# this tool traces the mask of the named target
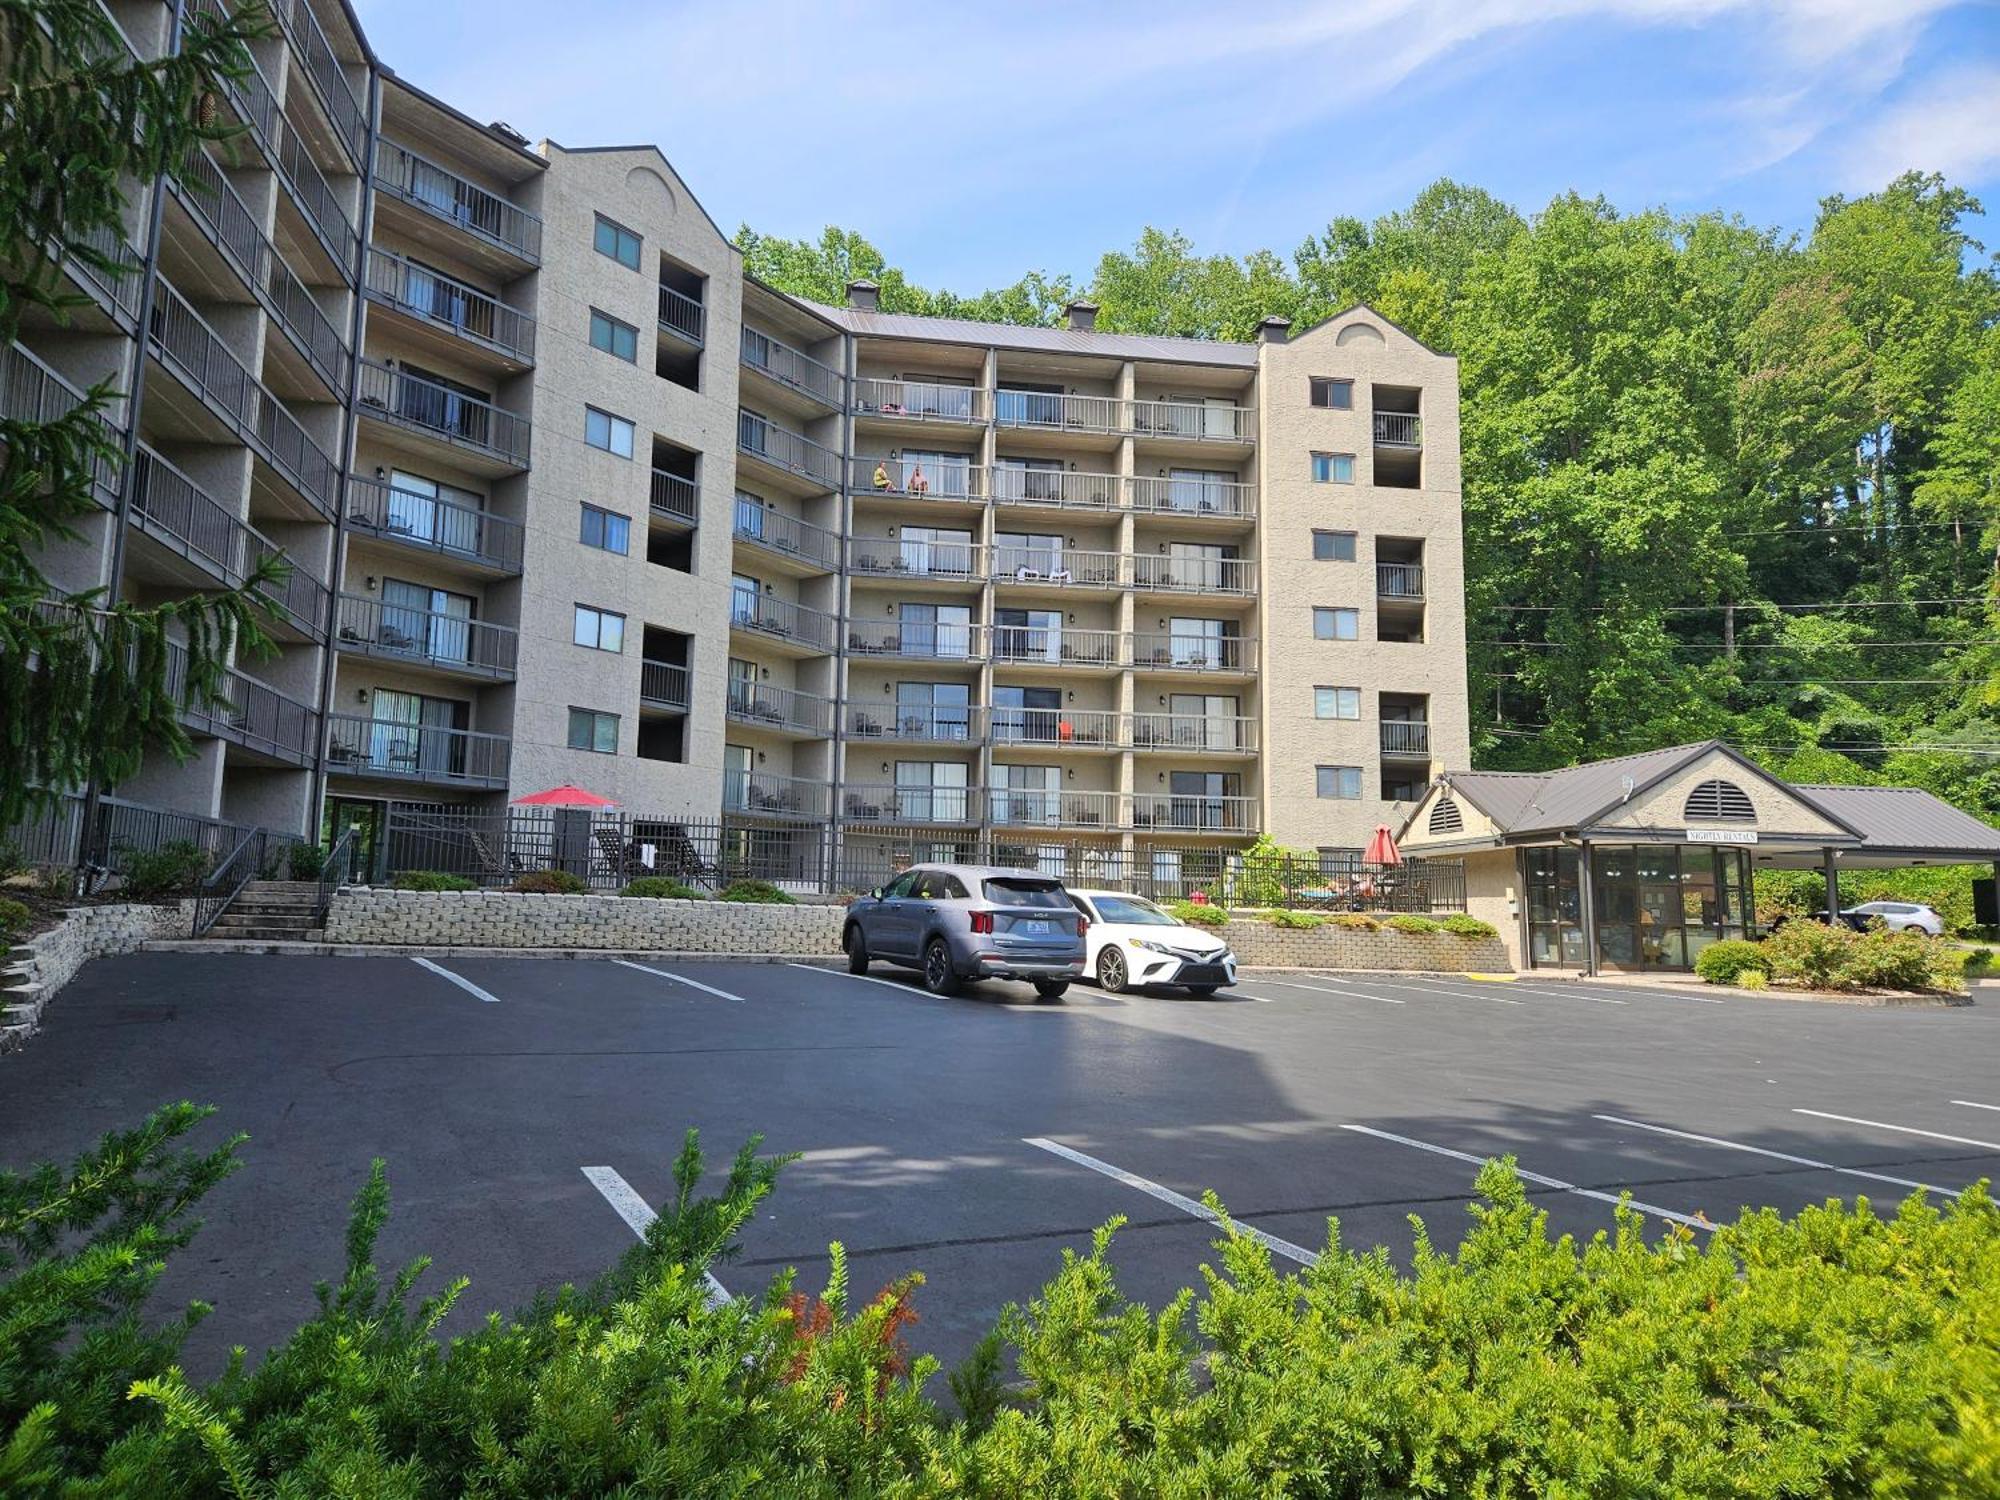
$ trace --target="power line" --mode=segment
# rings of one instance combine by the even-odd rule
[[[1982,680],[1973,678],[1938,678],[1806,679],[1768,679],[1753,678],[1741,680],[1740,686],[1749,687],[1785,685],[1829,685],[1852,686],[1906,685],[1943,685],[1966,686]],[[1485,674],[1493,680],[1520,680],[1525,674],[1513,673]],[[1982,679],[1989,685],[2000,682],[2000,677]]]
[[[1728,650],[1743,651],[1762,650],[1789,651],[1907,648],[1938,648],[2000,644],[2000,638],[1978,638],[1967,640],[1917,641],[1867,641],[1788,643],[1737,643],[1733,645],[1722,642],[1668,642],[1668,648],[1675,650]],[[1468,641],[1467,645],[1499,648],[1576,649],[1568,642],[1513,640]]]
[[[1879,532],[1886,530],[1929,529],[1965,527],[1971,534],[1971,539],[1978,540],[1979,528],[1960,521],[1945,520],[1885,523],[1880,525],[1867,522],[1795,526],[1719,533],[1724,537],[1752,537],[1796,534],[1810,536],[1849,531]]]
[[[1835,742],[1821,743],[1803,742],[1788,744],[1732,740],[1727,742],[1739,748],[1793,752],[1804,749],[1821,749],[1838,753],[1931,752],[1963,755],[2000,756],[2000,746],[1947,744],[1920,742]],[[1534,738],[1549,730],[1550,726],[1526,726],[1474,725],[1475,732],[1522,738]]]
[[[1959,598],[1919,599],[1875,601],[1834,601],[1810,603],[1780,604],[1766,601],[1654,607],[1651,613],[1697,613],[1740,609],[1752,615],[1762,610],[1799,611],[1839,609],[1893,608],[1954,605],[1989,602],[1990,596],[1981,594]],[[1484,609],[1512,612],[1553,612],[1572,608],[1558,605],[1488,604]],[[1612,612],[1614,606],[1583,606],[1576,612],[1587,613]],[[1632,612],[1643,612],[1636,606]]]

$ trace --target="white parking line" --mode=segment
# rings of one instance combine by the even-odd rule
[[[1950,1143],[1961,1144],[1992,1151],[2000,1151],[2000,1143],[1992,1142],[1853,1117],[1805,1108],[1794,1108],[1793,1113],[1934,1139]]]
[[[883,985],[904,994],[930,998],[929,993],[917,985],[902,983],[870,975],[856,975],[812,965],[790,963],[786,966],[813,971],[822,974],[832,974],[838,977]]]
[[[1024,1138],[1025,1143],[1090,1169],[1144,1193],[1193,1217],[1217,1225],[1222,1222],[1220,1216],[1204,1204],[1135,1174],[1046,1138]],[[1317,1254],[1298,1245],[1232,1219],[1237,1232],[1264,1245],[1273,1252],[1305,1265],[1316,1264]]]
[[[643,1239],[648,1229],[657,1217],[656,1213],[616,1170],[606,1166],[581,1167],[584,1175],[639,1238]],[[704,1278],[708,1288],[708,1302],[712,1308],[729,1301],[729,1294],[713,1272],[705,1271]]]
[[[1992,1111],[2000,1111],[2000,1105],[1955,1099],[1950,1101],[1954,1105]]]
[[[1459,990],[1429,983],[1403,982],[1374,977],[1370,982],[1386,989],[1401,989],[1420,994],[1463,997],[1522,1007],[1526,1002],[1498,995],[1469,990]]]
[[[1320,993],[1358,998],[1399,1005],[1406,1004],[1404,1000],[1377,995],[1350,988],[1337,989],[1321,986],[1259,977],[1255,982]],[[1340,981],[1344,986],[1347,981]]]
[[[459,975],[426,958],[418,956],[412,958],[412,962],[436,974],[482,1001],[490,1003],[499,1003],[498,997]]]
[[[1345,1124],[1342,1128],[1478,1166],[1483,1166],[1487,1158],[1361,1125]],[[1520,1168],[1517,1163],[1516,1172],[1524,1180],[1575,1195],[1615,1205],[1621,1201],[1620,1195],[1592,1189]],[[1641,1212],[1704,1230],[1713,1230],[1716,1226],[1700,1218],[1683,1214],[1631,1198],[1631,1206]]]
[[[1839,1165],[1829,1162],[1608,1114],[1596,1114],[1593,1119],[1722,1148],[1749,1153],[1772,1159],[1858,1178],[1956,1196],[1959,1191],[1900,1177]]]
[[[1619,992],[1629,998],[1617,1003],[1629,1003],[1630,999],[1642,999],[1665,998],[1689,1000],[1701,1003],[1716,1004],[1724,1003],[1720,997],[1675,990],[1626,988]],[[1587,985],[1577,985],[1558,989],[1553,987],[1536,987],[1546,993],[1558,994],[1568,998],[1584,998],[1602,1000],[1609,997],[1590,993],[1592,987]]]
[[[730,993],[673,973],[628,960],[614,959],[613,963],[653,975],[735,1003],[745,1003],[743,997]]]

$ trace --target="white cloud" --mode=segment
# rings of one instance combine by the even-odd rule
[[[1926,82],[1922,89],[1857,119],[1855,138],[1841,161],[1844,187],[1873,190],[1909,169],[1939,172],[1961,182],[1976,178],[2000,166],[2000,66],[1966,68]]]

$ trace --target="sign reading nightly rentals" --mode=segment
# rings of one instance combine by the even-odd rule
[[[1758,843],[1758,835],[1756,830],[1743,829],[1687,828],[1684,833],[1688,841],[1698,843],[1744,845],[1754,845]]]

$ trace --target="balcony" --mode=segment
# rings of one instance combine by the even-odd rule
[[[436,381],[364,357],[359,362],[360,413],[445,445],[462,460],[467,454],[504,470],[518,471],[528,468],[531,424],[524,418]]]
[[[300,767],[311,765],[318,753],[320,715],[312,706],[231,668],[223,672],[216,701],[191,703],[183,708],[182,719],[192,733],[224,740],[274,760]],[[167,653],[166,690],[179,700],[186,692],[186,649],[169,642]]]
[[[480,569],[508,575],[518,574],[522,568],[524,529],[521,523],[475,507],[397,488],[391,483],[351,475],[348,482],[347,529],[373,539],[443,556]]]
[[[1131,480],[1131,506],[1136,512],[1190,518],[1248,521],[1256,516],[1257,487],[1253,484],[1194,477],[1136,477]]]
[[[1132,797],[1132,827],[1142,830],[1213,834],[1248,835],[1258,831],[1257,798],[1248,796],[1226,795],[1142,793]]]
[[[989,572],[997,584],[1113,589],[1125,588],[1129,573],[1129,556],[1116,552],[1047,547],[1017,543],[997,543],[990,548]]]
[[[63,261],[63,269],[84,293],[96,302],[100,310],[129,333],[135,325],[144,267],[140,257],[116,228],[101,225],[87,232],[82,238],[107,264],[94,264],[72,254]]]
[[[507,787],[511,754],[511,740],[503,735],[437,726],[380,721],[354,715],[328,714],[329,738],[327,768],[332,774],[501,790]]]
[[[943,541],[917,537],[854,535],[848,541],[848,566],[855,574],[901,581],[920,581],[975,586],[983,579],[982,560],[983,547],[972,541]]]
[[[848,465],[848,489],[857,496],[870,495],[893,499],[978,503],[986,496],[988,470],[967,461],[941,464],[879,456],[855,456]]]
[[[991,709],[992,738],[996,748],[1023,746],[1060,750],[1079,749],[1118,749],[1126,742],[1126,716],[1110,711],[1026,708],[997,706]]]
[[[845,822],[901,826],[975,825],[980,819],[980,792],[979,788],[929,785],[915,786],[875,783],[851,783],[842,788],[842,817]]]
[[[995,827],[1113,830],[1128,826],[1128,808],[1126,796],[1114,791],[1081,791],[1029,790],[995,787],[988,790],[990,820]]]
[[[772,337],[745,326],[741,334],[741,358],[744,368],[810,400],[823,407],[838,410],[844,402],[845,378],[839,371]]]
[[[777,642],[800,654],[822,654],[833,650],[836,622],[834,615],[767,594],[753,594],[745,589],[734,589],[731,594],[730,627],[733,631],[752,633]]]
[[[1200,715],[1165,713],[1143,713],[1131,715],[1130,735],[1133,748],[1143,751],[1168,751],[1193,755],[1211,754],[1230,755],[1255,753],[1257,746],[1257,720],[1247,716]]]
[[[817,695],[765,684],[730,680],[725,704],[727,720],[752,728],[790,735],[820,738],[830,735],[833,718],[832,700]]]
[[[39,424],[57,422],[85,403],[86,395],[22,346],[15,344],[0,354],[0,414],[10,421]],[[80,465],[89,476],[92,496],[107,509],[117,509],[121,474],[116,460],[104,452],[92,452]],[[100,408],[94,420],[98,438],[115,451],[121,434]]]
[[[1256,410],[1218,403],[1142,400],[1129,403],[1130,431],[1140,438],[1164,439],[1192,443],[1248,444],[1256,441]]]
[[[310,155],[300,134],[281,119],[277,124],[276,159],[281,181],[306,224],[344,280],[351,283],[359,241],[358,232],[341,202]]]
[[[758,502],[738,497],[734,505],[733,539],[791,564],[791,572],[824,573],[838,568],[839,540],[837,533]]]
[[[658,286],[658,323],[662,330],[698,347],[705,343],[706,309],[701,301],[663,283]]]
[[[682,664],[642,659],[641,667],[640,700],[642,706],[684,713],[690,705],[690,669]]]
[[[1132,587],[1142,591],[1215,595],[1247,596],[1256,593],[1257,565],[1252,559],[1158,554],[1138,554],[1132,558]]]
[[[472,286],[382,249],[370,248],[365,289],[370,300],[416,320],[426,329],[441,331],[454,343],[466,344],[498,356],[508,370],[522,369],[533,363],[536,328],[534,319]]]
[[[1425,597],[1424,582],[1424,570],[1421,564],[1399,563],[1378,563],[1376,569],[1378,598],[1392,600],[1422,601]]]
[[[974,663],[985,659],[986,629],[983,625],[947,622],[890,620],[881,623],[850,621],[848,629],[848,650],[851,655],[946,662]]]
[[[1038,668],[1073,668],[1094,671],[1119,668],[1125,661],[1125,638],[1119,631],[1068,627],[1053,628],[998,625],[993,629],[993,659],[999,667]]]
[[[1247,637],[1167,632],[1136,632],[1132,638],[1132,663],[1141,671],[1248,674],[1257,670],[1256,640]]]
[[[537,216],[402,145],[385,138],[378,140],[375,183],[378,189],[436,221],[453,226],[505,260],[533,268],[541,263],[542,221]]]
[[[988,392],[982,387],[931,382],[859,377],[854,382],[853,410],[858,417],[879,417],[904,422],[983,426],[987,420]]]
[[[723,774],[722,810],[724,814],[782,821],[826,822],[830,787],[826,781],[792,777],[739,769],[726,769]]]
[[[907,705],[885,704],[875,708],[850,704],[845,725],[849,738],[901,743],[948,744],[977,744],[985,737],[985,709],[969,705]]]
[[[797,481],[804,481],[814,493],[839,487],[841,460],[837,452],[799,434],[778,426],[757,414],[745,410],[739,412],[738,446],[741,453]]]
[[[999,389],[994,397],[994,421],[1002,428],[1111,434],[1124,430],[1124,403],[1113,397],[1072,395]]]
[[[382,659],[458,677],[492,681],[512,680],[518,657],[518,633],[510,628],[427,609],[387,604],[378,599],[342,593],[338,603],[337,645],[342,652]]]
[[[1373,427],[1374,441],[1377,446],[1414,449],[1421,447],[1421,417],[1415,413],[1377,411],[1373,415]]]
[[[1028,468],[1002,463],[995,466],[990,475],[990,491],[996,504],[1044,507],[1092,512],[1109,512],[1119,507],[1124,482],[1116,475],[1040,468]]]
[[[651,471],[649,510],[653,516],[676,525],[691,527],[697,525],[699,505],[699,486],[693,479],[664,470],[655,469]]]
[[[1431,752],[1428,722],[1421,721],[1401,721],[1385,720],[1380,723],[1381,754],[1386,757],[1412,758],[1428,760]]]
[[[367,131],[366,113],[319,22],[306,0],[272,0],[271,8],[308,77],[335,132],[357,165],[363,160]]]

